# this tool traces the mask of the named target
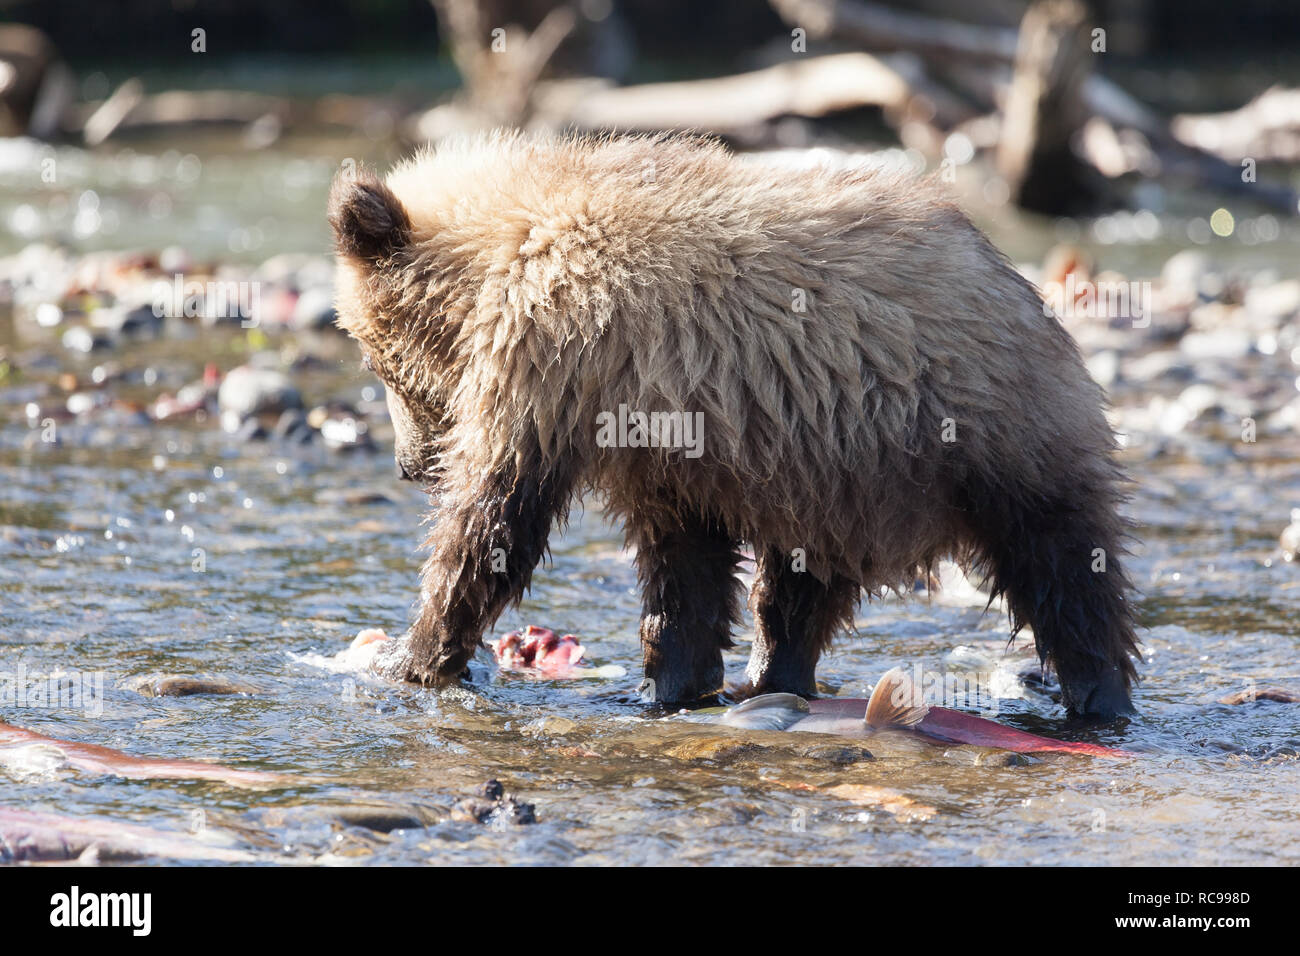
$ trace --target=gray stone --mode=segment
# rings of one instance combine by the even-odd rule
[[[242,418],[265,413],[280,413],[288,409],[300,409],[303,403],[300,393],[287,376],[276,370],[255,368],[245,365],[231,370],[221,384],[218,393],[218,407],[223,412],[233,412]]]

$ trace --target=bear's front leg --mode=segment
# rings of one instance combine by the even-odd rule
[[[552,523],[567,509],[572,483],[556,468],[542,468],[539,455],[519,453],[505,465],[484,471],[478,464],[449,462],[440,485],[441,499],[433,514],[432,551],[422,570],[422,606],[396,666],[404,679],[431,685],[448,683],[462,677],[485,632],[508,605],[519,600],[529,585],[533,571],[543,556]]]
[[[795,569],[789,556],[774,548],[760,553],[751,599],[756,631],[747,672],[751,694],[792,693],[808,698],[816,695],[815,668],[821,653],[829,647],[836,631],[850,623],[859,598],[859,588],[854,582],[838,576],[825,583],[806,570]]]
[[[637,548],[637,565],[643,592],[643,613],[640,629],[646,681],[642,688],[645,698],[666,703],[690,703],[717,693],[723,687],[723,649],[732,646],[730,630],[739,613],[739,583],[735,574],[740,557],[734,540],[717,522],[694,515],[635,521],[629,536]]]

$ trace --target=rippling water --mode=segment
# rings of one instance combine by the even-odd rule
[[[1294,863],[1300,776],[1300,709],[1286,704],[1218,705],[1217,698],[1248,685],[1296,684],[1300,569],[1280,559],[1276,535],[1300,500],[1300,470],[1293,440],[1273,452],[1215,462],[1129,452],[1139,544],[1129,566],[1140,588],[1146,656],[1135,721],[1081,737],[1137,752],[1121,762],[1066,755],[1025,758],[887,732],[865,740],[733,731],[670,719],[639,702],[638,592],[631,560],[594,500],[576,513],[522,607],[497,623],[496,634],[530,622],[581,635],[593,663],[621,665],[624,678],[539,682],[496,672],[485,652],[475,665],[473,687],[441,694],[380,683],[319,667],[365,625],[402,630],[417,591],[422,495],[391,480],[390,435],[377,423],[378,452],[349,455],[276,444],[242,444],[211,426],[122,423],[60,425],[61,444],[35,443],[21,413],[22,386],[10,385],[0,433],[0,654],[7,670],[103,672],[103,714],[64,709],[0,707],[0,719],[50,735],[151,755],[282,771],[301,783],[257,792],[206,783],[142,782],[76,772],[32,755],[0,757],[3,804],[189,830],[199,810],[206,829],[266,861],[582,863]],[[996,612],[921,599],[863,604],[855,627],[819,668],[825,694],[860,697],[892,665],[995,672],[1011,696],[1000,702],[1000,721],[1038,733],[1063,733],[1053,689],[1022,678],[1033,656]],[[185,189],[164,180],[140,189],[97,181],[97,213],[118,209],[119,239],[93,232],[88,244],[186,245],[215,254],[247,216],[221,199],[225,180],[171,208],[216,208],[211,228],[185,232],[146,217],[154,194]],[[302,174],[304,191],[268,199],[259,247],[227,250],[256,259],[287,248],[325,248],[317,213],[335,159],[271,156],[232,165],[231,179]],[[536,826],[486,827],[450,819],[449,808],[491,777],[536,806]],[[301,383],[310,400],[358,399],[366,384],[348,344],[329,336],[314,345],[327,365]],[[255,695],[151,698],[132,690],[134,679],[160,673],[223,676],[254,685]],[[199,374],[198,348],[171,343],[136,345],[111,356],[131,368],[158,367],[182,382]],[[238,361],[240,335],[212,331],[202,354]],[[727,658],[728,678],[739,679],[749,649],[744,629]],[[6,214],[32,200],[10,182]],[[51,345],[61,364],[86,371]]]

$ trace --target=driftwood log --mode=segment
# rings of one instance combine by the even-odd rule
[[[1125,181],[1158,177],[1236,195],[1290,215],[1298,212],[1297,192],[1285,185],[1268,184],[1243,171],[1243,159],[1259,164],[1300,160],[1300,91],[1270,90],[1238,111],[1168,120],[1092,69],[1091,26],[1079,0],[1042,0],[1030,7],[1017,29],[985,3],[981,13],[999,24],[966,24],[861,0],[769,0],[776,11],[809,40],[830,42],[833,52],[818,56],[790,50],[778,65],[714,79],[626,86],[595,78],[550,79],[560,49],[593,25],[584,3],[529,0],[523,9],[512,0],[431,0],[464,87],[450,102],[418,112],[415,104],[359,97],[325,97],[312,105],[253,93],[220,91],[145,93],[137,81],[127,81],[102,103],[44,108],[15,86],[0,107],[0,120],[27,124],[34,136],[76,135],[90,146],[133,131],[210,124],[243,124],[249,146],[266,145],[292,124],[398,127],[416,141],[492,127],[649,131],[684,129],[715,133],[747,146],[787,144],[789,131],[819,137],[807,121],[848,110],[877,107],[903,143],[935,159],[946,154],[956,132],[977,149],[991,152],[1015,202],[1048,213],[1077,213],[1121,202]],[[52,115],[55,123],[45,134],[34,128]],[[506,22],[516,15],[532,29]]]
[[[769,0],[790,27],[802,27],[810,38],[851,43],[872,51],[912,50],[923,59],[932,79],[945,78],[995,118],[978,126],[978,141],[990,144],[1010,136],[1015,144],[998,148],[998,165],[1011,179],[1012,192],[1028,205],[1046,212],[1076,212],[1091,199],[1104,198],[1095,179],[1081,172],[1055,142],[1065,130],[1074,129],[1073,153],[1109,178],[1134,175],[1176,178],[1191,185],[1231,193],[1287,214],[1297,214],[1300,196],[1288,186],[1266,184],[1242,176],[1241,159],[1282,159],[1293,142],[1291,130],[1298,128],[1293,102],[1280,93],[1242,111],[1217,116],[1176,118],[1172,124],[1105,77],[1089,72],[1084,63],[1065,55],[1054,68],[1035,61],[1033,36],[1042,33],[1043,9],[1054,1],[1044,0],[1029,9],[1019,31],[1005,27],[961,25],[860,0]],[[1035,70],[1059,70],[1054,81],[1034,81]],[[1054,102],[1063,104],[1067,114],[1057,118],[1049,106]],[[1099,148],[1110,158],[1101,164],[1093,161]],[[1052,178],[1066,185],[1053,191]],[[1243,135],[1245,129],[1258,130],[1258,136]],[[1259,153],[1236,152],[1245,145]],[[1048,142],[1033,142],[1040,133]]]
[[[792,27],[801,27],[814,37],[835,37],[877,51],[907,51],[939,59],[956,57],[967,60],[1009,63],[1015,58],[1017,49],[1017,31],[1000,27],[966,24],[907,12],[862,0],[770,0],[772,7]]]
[[[1012,80],[1003,112],[1004,118],[996,154],[996,168],[1009,187],[1010,198],[1023,208],[1053,214],[1094,209],[1102,202],[1102,176],[1079,156],[1074,144],[1088,117],[1081,90],[1091,69],[1087,12],[1077,0],[1046,0],[1029,8],[1021,27]]]
[[[803,58],[754,71],[720,78],[619,87],[600,80],[563,80],[540,83],[533,92],[529,119],[525,125],[555,129],[644,131],[695,130],[744,139],[752,135],[754,128],[783,116],[819,117],[857,107],[879,107],[899,122],[932,123],[945,129],[974,116],[973,109],[945,90],[927,87],[915,62],[908,57],[881,59],[861,52]],[[454,101],[420,115],[412,130],[416,139],[434,139],[476,124],[463,102]]]
[[[1173,117],[1170,126],[1173,136],[1188,146],[1209,152],[1229,162],[1252,159],[1259,163],[1300,163],[1300,90],[1272,87],[1237,110],[1214,114],[1186,114]]]
[[[119,86],[107,100],[70,110],[65,123],[65,132],[79,133],[88,145],[95,145],[115,135],[159,128],[233,124],[249,124],[269,115],[288,121],[291,111],[290,102],[285,98],[249,92],[221,90],[187,91],[169,91],[145,95],[138,80],[132,78]]]
[[[0,25],[0,136],[29,135],[44,139],[57,133],[63,114],[73,99],[76,85],[72,72],[59,58],[54,46],[45,34],[32,27],[16,24]]]

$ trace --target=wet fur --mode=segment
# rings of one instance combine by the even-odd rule
[[[336,185],[329,214],[339,240],[339,324],[359,340],[399,410],[398,459],[406,473],[437,483],[421,609],[397,672],[425,683],[456,679],[500,611],[523,594],[552,527],[579,493],[599,492],[638,550],[647,672],[661,700],[692,700],[720,689],[722,649],[737,618],[735,548],[750,542],[761,564],[752,599],[759,633],[748,673],[755,690],[811,693],[815,659],[852,615],[861,590],[909,589],[918,571],[950,553],[985,567],[1019,625],[1032,625],[1041,655],[1056,666],[1070,711],[1106,715],[1126,711],[1136,645],[1121,558],[1120,484],[1100,390],[1087,374],[1074,343],[1028,283],[933,186],[875,171],[789,171],[735,158],[714,143],[680,137],[548,140],[496,135],[455,143],[402,163],[383,182],[362,176]],[[704,412],[703,455],[690,460],[679,450],[597,447],[597,416],[622,404],[643,411]],[[510,556],[506,574],[490,571],[494,547]],[[1106,551],[1106,572],[1091,571],[1094,547]],[[956,442],[943,441],[944,420],[955,422]],[[806,312],[792,309],[796,289],[805,290]]]

